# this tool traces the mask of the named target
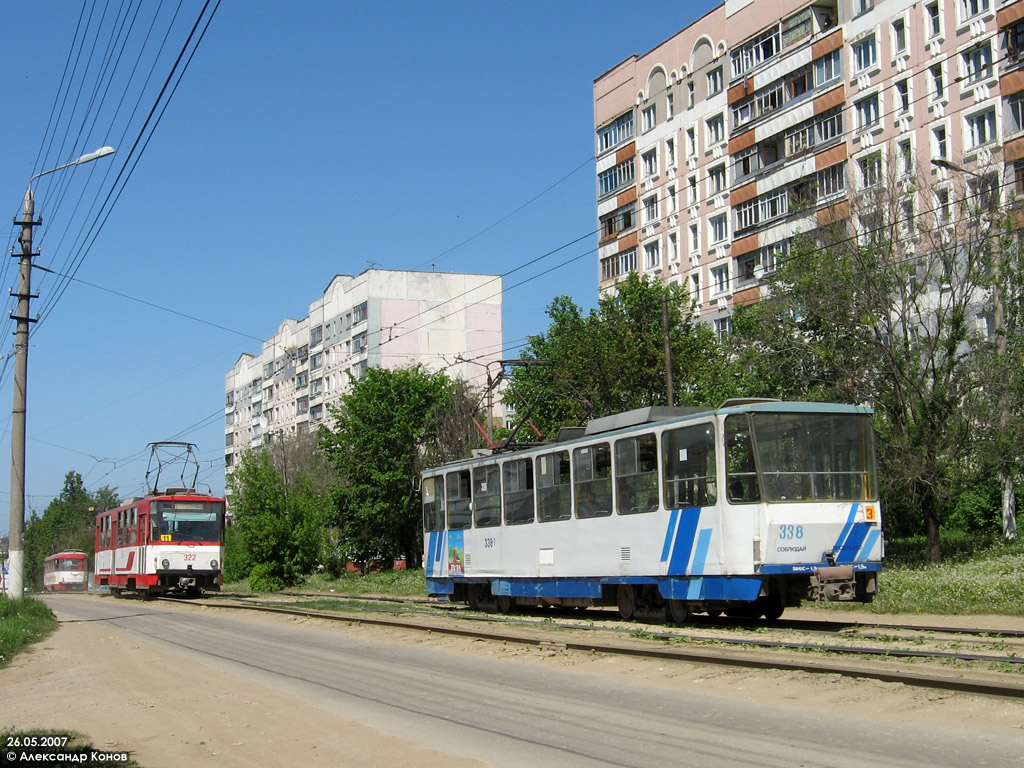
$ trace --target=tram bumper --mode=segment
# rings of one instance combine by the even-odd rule
[[[815,569],[811,577],[811,598],[818,601],[853,601],[858,599],[857,581],[853,566],[829,566]]]

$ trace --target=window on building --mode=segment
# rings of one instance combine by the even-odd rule
[[[882,180],[882,161],[880,152],[876,152],[857,161],[860,169],[862,188],[868,188],[879,185]]]
[[[814,81],[815,87],[819,87],[826,83],[841,77],[841,51],[838,49],[825,55],[814,62]]]
[[[897,155],[901,164],[902,175],[909,176],[913,174],[913,165],[914,161],[912,145],[910,139],[906,139],[899,142],[897,146]]]
[[[1024,90],[1006,98],[1004,104],[1004,130],[1007,135],[1014,134],[1024,131]]]
[[[610,125],[603,128],[598,131],[598,137],[599,151],[604,152],[633,137],[634,133],[634,122],[632,110],[619,117]]]
[[[857,116],[858,128],[863,130],[878,125],[880,121],[879,100],[876,93],[855,103],[855,108]]]
[[[939,100],[945,98],[944,79],[943,71],[941,63],[929,67],[929,77],[931,84],[931,92],[933,100]]]
[[[691,81],[686,83],[687,89],[687,105],[688,109],[692,109],[695,104],[695,87],[693,82]]]
[[[1007,53],[1007,58],[1013,61],[1017,60],[1024,51],[1024,21],[1018,21],[1005,28],[1005,41]]]
[[[308,372],[303,371],[296,374],[295,380],[295,384],[296,388],[303,388],[307,386],[308,382]]]
[[[854,0],[855,15],[866,13],[872,9],[874,4],[874,0]]]
[[[992,51],[990,42],[986,42],[961,53],[965,76],[968,82],[972,83],[991,78],[993,73],[992,62]]]
[[[708,173],[709,185],[709,197],[718,194],[724,191],[726,187],[726,171],[724,163],[710,169]]]
[[[729,265],[727,264],[713,268],[710,270],[713,289],[714,294],[719,294],[726,293],[729,289]]]
[[[670,138],[665,141],[666,157],[666,167],[670,168],[676,166],[676,156],[675,139]]]
[[[722,91],[724,86],[723,73],[722,67],[718,67],[707,74],[707,85],[708,95],[711,96],[715,95]]]
[[[973,149],[996,140],[996,130],[995,109],[991,108],[979,113],[966,117],[967,133],[965,140],[968,149]]]
[[[892,35],[893,49],[896,54],[901,53],[905,51],[907,46],[906,25],[904,18],[898,18],[892,22]]]
[[[988,11],[990,6],[990,0],[960,0],[963,19],[967,19]]]
[[[934,37],[941,34],[941,15],[938,1],[925,4],[926,26],[926,30],[929,37]]]
[[[679,250],[678,237],[677,233],[673,232],[668,234],[668,256],[670,263],[678,263],[679,259]]]
[[[322,342],[323,335],[323,326],[319,325],[311,329],[309,343],[311,347]]]
[[[689,225],[689,245],[691,254],[697,254],[700,250],[700,234],[699,223],[695,222]]]
[[[352,350],[353,354],[363,351],[367,348],[367,334],[364,332],[353,337]]]
[[[695,302],[699,304],[701,300],[700,281],[700,271],[692,273],[690,277],[691,297]]]
[[[777,24],[771,28],[733,49],[730,55],[733,73],[733,78],[738,77],[779,53],[780,47],[780,34],[779,25]]]
[[[699,192],[698,188],[697,177],[694,175],[687,178],[688,200],[688,205],[692,206],[697,204],[699,201]]]
[[[645,132],[652,130],[656,126],[657,118],[656,104],[645,108],[642,112],[642,130]]]
[[[856,72],[862,71],[874,66],[877,62],[877,55],[876,42],[873,34],[868,37],[858,42],[853,44],[854,60],[854,68]]]
[[[366,301],[353,308],[353,325],[366,321],[368,314],[368,305]]]
[[[936,213],[938,220],[942,223],[949,223],[951,216],[949,191],[945,189],[935,189],[936,207]]]
[[[604,197],[613,193],[622,187],[633,183],[635,171],[633,158],[630,158],[609,169],[598,174],[599,196]]]
[[[717,115],[707,120],[707,136],[709,146],[721,143],[725,140],[724,125],[724,119],[722,115]]]
[[[732,332],[732,326],[731,317],[726,317],[722,318],[719,318],[714,321],[716,337],[721,341]]]
[[[947,134],[945,126],[938,126],[932,129],[932,140],[933,156],[940,158],[948,158],[948,149]]]
[[[658,171],[657,155],[656,150],[652,150],[642,155],[642,160],[644,175],[645,178],[655,176],[657,175]]]
[[[728,218],[726,214],[713,217],[708,221],[711,229],[711,241],[713,245],[724,241],[728,238]]]
[[[894,84],[896,96],[896,107],[902,115],[909,112],[910,108],[910,93],[909,88],[910,78],[902,79]]]
[[[655,241],[644,245],[645,265],[645,269],[654,269],[661,266],[660,249],[659,242]]]
[[[686,149],[688,157],[694,157],[698,152],[695,129],[691,127],[686,129]]]
[[[846,171],[846,161],[827,167],[817,172],[815,179],[816,195],[818,199],[824,198],[841,192],[845,189]]]
[[[315,370],[321,368],[323,364],[323,354],[318,352],[313,354],[310,358],[310,370]]]
[[[644,199],[643,204],[644,223],[648,224],[658,220],[659,219],[658,200],[657,195],[653,195]]]
[[[674,95],[670,93],[666,95],[666,120],[671,120],[674,116]]]

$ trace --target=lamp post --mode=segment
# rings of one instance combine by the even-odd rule
[[[16,320],[15,363],[11,435],[11,469],[9,547],[9,571],[7,581],[8,597],[21,598],[24,592],[24,546],[23,539],[25,512],[25,461],[28,341],[30,317],[32,249],[32,228],[42,223],[34,220],[34,202],[32,183],[36,178],[73,166],[83,164],[114,153],[114,148],[105,146],[95,151],[85,154],[73,161],[35,175],[30,178],[23,202],[19,280],[17,295],[18,301],[16,313],[11,316]]]
[[[993,322],[995,337],[995,349],[998,357],[1003,358],[1007,353],[1005,303],[1002,281],[1002,254],[998,231],[994,234],[993,283],[992,293],[993,305]],[[1000,462],[999,473],[1002,495],[1003,532],[1006,539],[1013,540],[1017,539],[1016,502],[1013,476],[1004,463]],[[1005,382],[1001,382],[999,389],[999,428],[1002,433],[1010,422],[1010,404]],[[966,174],[982,182],[987,181],[986,177],[943,158],[931,158],[931,165]]]

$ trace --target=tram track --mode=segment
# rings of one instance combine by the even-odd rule
[[[555,621],[549,616],[508,616],[481,615],[450,606],[442,612],[434,609],[439,605],[430,600],[305,593],[278,594],[302,599],[338,601],[337,610],[308,609],[297,605],[267,605],[265,597],[221,595],[210,601],[164,599],[192,605],[211,606],[439,634],[564,651],[579,651],[735,667],[858,677],[942,690],[1024,699],[1024,633],[1008,630],[987,630],[876,623],[785,620],[768,627],[740,621],[695,623],[683,629],[649,625],[604,626],[591,621]],[[919,633],[916,637],[887,634],[885,646],[856,645],[851,640],[841,644],[755,637],[767,629],[824,633],[859,632],[868,629],[890,633]],[[943,649],[934,645],[946,642],[960,644],[963,636],[975,636],[1013,650],[999,654],[977,652],[968,648]],[[713,627],[728,632],[751,631],[733,638],[723,634],[697,635],[690,630]],[[920,633],[937,634],[941,637],[928,648]],[[972,665],[951,675],[939,665]],[[351,605],[352,601],[379,603],[380,608]],[[915,649],[894,647],[897,642],[919,644]],[[569,640],[564,636],[574,630],[583,636]],[[412,607],[419,609],[414,620],[408,617]],[[914,670],[904,668],[912,662],[923,666]],[[860,639],[878,641],[880,637],[864,636]],[[385,608],[386,603],[396,603],[401,607]]]

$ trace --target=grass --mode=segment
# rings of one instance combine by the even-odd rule
[[[335,578],[322,574],[312,574],[307,576],[303,583],[291,588],[288,591],[320,592],[324,593],[333,592],[339,595],[369,595],[411,597],[425,597],[425,579],[423,569],[417,570],[400,570],[373,572],[365,575],[353,572],[346,572]],[[249,592],[247,581],[224,584],[223,590],[230,592]]]
[[[937,565],[928,564],[918,552],[923,552],[923,543],[917,548],[906,542],[887,543],[887,562],[879,578],[879,594],[866,609],[880,613],[992,614],[1024,616],[1024,540],[1011,544],[983,541],[972,548],[960,539],[954,539],[950,546],[943,540],[944,562]]]
[[[0,668],[7,666],[15,654],[23,650],[28,646],[40,640],[57,628],[58,624],[49,608],[41,602],[31,598],[9,599],[5,596],[0,596]]]

